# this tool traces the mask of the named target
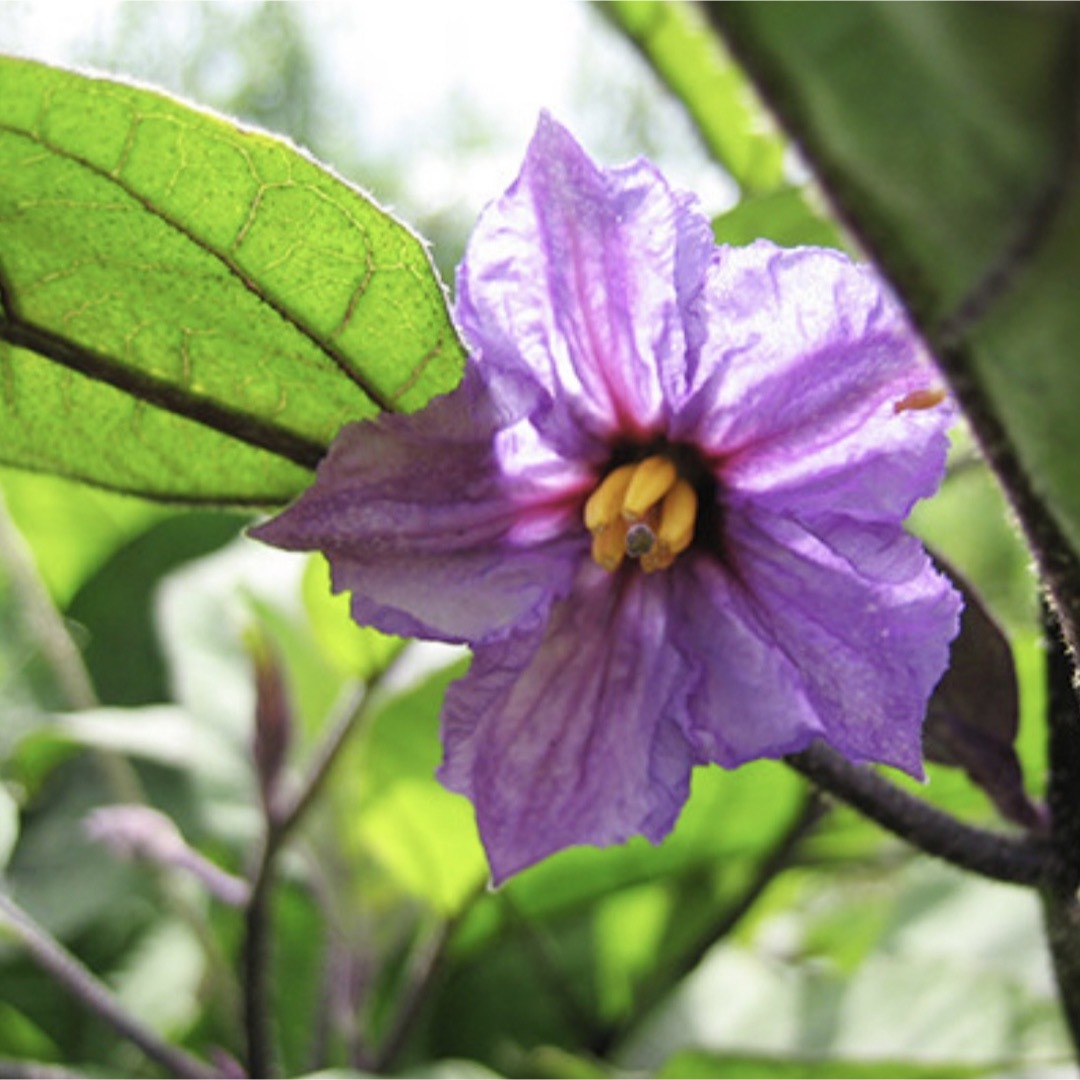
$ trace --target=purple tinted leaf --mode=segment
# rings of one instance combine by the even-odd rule
[[[964,596],[965,603],[959,635],[953,643],[950,665],[930,700],[923,736],[923,748],[926,758],[935,763],[963,769],[974,784],[983,790],[1004,818],[1028,828],[1041,828],[1045,823],[1044,813],[1029,797],[1024,788],[1022,771],[1014,746],[1019,728],[1019,690],[1009,641],[976,592],[951,567],[941,566]]]

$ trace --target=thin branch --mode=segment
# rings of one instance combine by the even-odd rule
[[[383,1075],[390,1072],[422,1012],[424,1006],[443,969],[448,947],[455,931],[476,903],[487,891],[486,884],[481,884],[466,900],[459,911],[451,918],[443,920],[432,935],[415,952],[410,963],[405,985],[397,1003],[397,1010],[374,1059],[369,1063],[359,1063],[377,1075]]]
[[[758,865],[754,874],[741,893],[722,909],[682,952],[651,980],[635,1000],[631,1012],[616,1025],[601,1033],[593,1042],[591,1050],[601,1057],[609,1056],[611,1049],[634,1031],[639,1025],[703,959],[710,949],[734,930],[781,873],[791,866],[800,846],[821,820],[828,808],[824,800],[814,792],[805,800],[795,818]]]
[[[298,824],[323,788],[347,741],[372,714],[371,705],[378,687],[394,668],[396,662],[392,661],[382,672],[350,696],[322,743],[316,750],[306,776],[291,798],[279,805],[272,803],[267,808],[264,837],[249,877],[250,889],[245,915],[245,937],[242,953],[244,973],[244,1024],[247,1047],[247,1067],[250,1075],[267,1077],[276,1074],[273,1027],[271,1023],[272,1007],[270,960],[270,940],[271,928],[270,894],[275,878],[274,872],[276,857],[288,835]]]
[[[265,1078],[281,1075],[272,1020],[270,944],[271,915],[270,902],[271,860],[261,859],[262,876],[252,883],[249,902],[245,910],[245,933],[242,954],[243,1019],[247,1052],[246,1065],[248,1076]]]
[[[823,790],[845,802],[896,835],[926,853],[993,880],[1032,887],[1042,885],[1051,869],[1051,852],[1047,842],[1033,835],[1013,836],[968,825],[904,791],[868,767],[853,764],[823,744],[817,742],[804,752],[787,756],[784,760]]]
[[[386,669],[351,695],[332,722],[328,734],[314,752],[305,778],[296,790],[276,810],[272,828],[276,845],[280,844],[305,815],[327,782],[344,746],[352,735],[371,715],[370,705],[375,692],[393,668],[393,661]]]
[[[217,1071],[197,1058],[163,1040],[128,1011],[110,989],[95,976],[7,895],[0,891],[0,922],[13,932],[34,962],[82,1003],[174,1076],[180,1077],[211,1078],[218,1075]]]

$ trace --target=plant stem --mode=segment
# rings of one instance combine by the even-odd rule
[[[264,837],[249,878],[250,890],[245,910],[245,936],[242,953],[244,1026],[247,1050],[247,1071],[252,1077],[269,1077],[279,1074],[272,1017],[271,968],[271,893],[275,878],[276,857],[289,834],[298,824],[324,786],[347,740],[373,714],[370,706],[377,688],[393,669],[391,664],[347,700],[322,743],[316,750],[305,778],[291,797],[283,802],[273,801],[267,806]]]
[[[960,868],[998,881],[1032,887],[1042,885],[1050,871],[1051,854],[1048,842],[1033,835],[1013,836],[968,825],[904,791],[870,768],[853,764],[823,744],[815,743],[808,750],[785,757],[785,761],[825,791],[837,797],[923,852],[945,860]]]
[[[41,927],[5,893],[0,892],[0,923],[12,931],[34,962],[75,997],[156,1062],[176,1077],[212,1078],[218,1073],[201,1060],[166,1042],[129,1013],[108,987],[99,980],[75,957]]]
[[[791,866],[800,846],[821,820],[827,810],[826,802],[814,792],[804,800],[796,816],[761,861],[741,893],[725,906],[682,952],[654,976],[638,995],[629,1014],[613,1026],[599,1033],[590,1048],[597,1056],[607,1058],[612,1049],[635,1031],[641,1023],[703,959],[708,951],[732,932],[781,873]]]
[[[1051,815],[1052,868],[1041,889],[1046,932],[1064,1013],[1077,1050],[1080,1055],[1080,902],[1077,897],[1080,884],[1080,718],[1072,663],[1051,619],[1047,617],[1048,751],[1049,777],[1047,800]]]
[[[425,1003],[442,970],[448,946],[457,928],[476,903],[487,891],[485,883],[478,886],[453,916],[442,921],[425,941],[417,947],[410,962],[405,984],[396,1004],[396,1011],[371,1066],[371,1071],[382,1076],[391,1071],[406,1044],[408,1037],[421,1014]]]
[[[244,1022],[247,1072],[252,1077],[272,1077],[280,1074],[272,1021],[270,945],[270,883],[272,875],[272,856],[264,855],[260,857],[258,876],[252,881],[249,901],[245,910],[245,933],[242,954]],[[270,845],[267,838],[263,851]]]

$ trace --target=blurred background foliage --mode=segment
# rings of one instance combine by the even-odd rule
[[[175,510],[25,472],[0,470],[5,528],[0,540],[0,853],[10,894],[111,986],[134,1015],[163,1036],[222,1062],[244,1057],[239,970],[246,926],[243,914],[199,877],[160,860],[126,860],[87,836],[86,816],[97,807],[136,800],[167,814],[190,847],[238,879],[256,865],[268,776],[254,765],[255,655],[270,656],[287,684],[292,724],[276,786],[287,793],[305,782],[334,730],[348,735],[320,794],[282,850],[271,892],[272,996],[282,1069],[293,1075],[326,1069],[465,1076],[906,1076],[1067,1075],[1068,1055],[1032,896],[929,864],[852,813],[814,799],[801,779],[777,763],[698,771],[690,804],[668,843],[565,852],[490,893],[468,805],[435,784],[441,692],[467,661],[456,651],[396,643],[351,625],[344,601],[329,598],[325,565],[264,549],[243,537],[247,516]],[[113,71],[166,88],[291,138],[392,208],[426,238],[448,283],[476,212],[509,181],[530,129],[528,97],[512,117],[461,75],[486,61],[534,74],[533,10],[457,4],[441,22],[427,5],[406,4],[418,42],[449,32],[438,71],[365,4],[125,4],[100,7],[76,38],[43,39],[34,5],[5,4],[0,49]],[[681,185],[700,191],[721,240],[845,244],[792,150],[769,123],[739,73],[694,19],[667,21],[660,4],[555,5],[561,97],[535,87],[601,161],[649,154]],[[1031,792],[1042,793],[1041,670],[1033,577],[998,490],[961,429],[943,493],[917,510],[913,525],[975,584],[1013,642],[1024,697],[1020,752]],[[89,1075],[150,1075],[154,1066],[46,979],[15,945],[0,940],[0,1059],[43,1062]],[[375,50],[389,53],[406,72],[416,101],[389,124],[352,70]],[[994,820],[988,801],[958,773],[935,768],[925,797],[973,821]],[[703,86],[724,104],[720,120],[680,106]]]

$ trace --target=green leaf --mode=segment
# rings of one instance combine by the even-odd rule
[[[854,230],[891,277],[938,351],[992,460],[1034,515],[1048,509],[1074,550],[1080,547],[1080,431],[1075,422],[1080,373],[1073,354],[1080,335],[1080,306],[1075,301],[1075,283],[1080,277],[1080,188],[1073,182],[1076,166],[1077,45],[1080,23],[1073,5],[799,4],[708,4],[708,15],[744,60]]]
[[[712,36],[694,6],[687,3],[658,0],[611,0],[597,5],[597,9],[619,27],[641,51],[662,80],[685,105],[707,147],[747,195],[764,194],[783,184],[783,161],[786,145],[757,103],[744,74]]]
[[[388,409],[411,411],[456,383],[463,359],[437,278],[421,241],[363,194],[288,144],[145,89],[5,57],[0,68],[0,461],[160,499],[235,504],[277,504],[298,492],[341,424]]]
[[[368,738],[354,750],[356,766],[344,765],[354,781],[334,794],[349,824],[350,840],[372,855],[405,894],[422,898],[438,912],[449,917],[461,911],[487,878],[488,870],[477,833],[472,807],[466,799],[443,788],[434,777],[442,751],[438,730],[440,709],[448,684],[463,674],[464,665],[458,662],[435,672],[388,701],[376,714]]]
[[[101,702],[110,705],[139,705],[168,700],[165,664],[155,626],[155,596],[163,578],[172,570],[216,550],[236,537],[246,518],[218,512],[175,514],[152,526],[116,551],[82,586],[72,598],[64,614],[80,629],[83,657]]]
[[[1037,900],[1024,892],[961,875],[943,866],[921,861],[904,868],[866,865],[860,877],[843,876],[811,864],[783,879],[786,884],[801,883],[749,941],[730,942],[708,954],[702,965],[642,1029],[620,1059],[623,1067],[658,1076],[703,1076],[683,1054],[717,1056],[715,1076],[920,1076],[1043,1074],[1054,1063],[1069,1060],[1068,1037],[1057,1005],[1047,956],[1039,944],[1042,933]],[[879,923],[863,956],[847,958],[851,933],[876,916]],[[733,1050],[747,1062],[722,1067]],[[776,1061],[776,1072],[761,1072],[769,1059]]]
[[[325,659],[341,674],[368,680],[384,670],[406,643],[403,639],[384,634],[371,627],[358,626],[351,617],[349,593],[332,593],[329,563],[321,553],[316,553],[309,559],[302,582],[302,597],[314,637]]]
[[[783,246],[797,246],[806,245],[841,248],[845,246],[839,229],[823,210],[814,205],[813,197],[806,188],[785,187],[764,195],[745,198],[733,209],[717,217],[713,222],[713,231],[717,243],[744,245],[760,238],[769,239]]]
[[[156,924],[135,945],[111,977],[118,999],[129,1012],[153,1030],[165,1035],[181,1033],[191,1026],[197,1016],[201,986],[206,977],[206,958],[198,940],[191,928],[175,918],[167,918]]]
[[[891,1077],[900,1080],[944,1080],[948,1078],[982,1077],[987,1075],[987,1069],[962,1065],[933,1064],[904,1061],[845,1060],[833,1058],[819,1058],[777,1057],[719,1053],[696,1050],[677,1052],[656,1074],[660,1080],[755,1080],[782,1080],[787,1077],[793,1080],[884,1080]]]
[[[33,553],[38,571],[55,603],[61,607],[67,604],[78,589],[120,546],[175,511],[161,505],[89,487],[54,476],[0,468],[0,487],[9,514]]]

